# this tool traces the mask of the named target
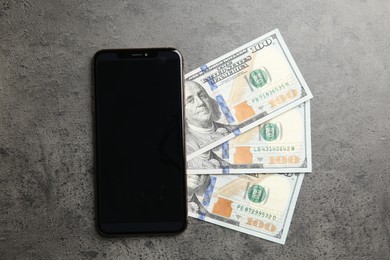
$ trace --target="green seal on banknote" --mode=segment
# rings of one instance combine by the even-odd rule
[[[269,81],[269,77],[268,73],[264,67],[264,71],[263,69],[257,69],[251,72],[249,76],[249,80],[252,86],[256,87],[257,88],[263,87]]]
[[[272,141],[276,140],[279,136],[280,132],[279,128],[276,124],[272,123],[265,123],[262,128],[261,126],[260,133],[261,137],[266,141]]]
[[[266,196],[266,190],[260,185],[256,184],[256,185],[251,186],[248,191],[248,196],[249,200],[255,203],[260,203],[265,200]]]

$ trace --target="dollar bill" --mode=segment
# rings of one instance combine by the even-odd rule
[[[299,191],[305,174],[259,174],[257,175],[188,175],[188,188],[189,216],[205,221],[281,244],[285,243]]]
[[[311,172],[312,165],[311,156],[310,101],[307,101],[256,127],[192,159],[187,162],[187,174],[219,174],[258,173],[282,173]]]
[[[190,160],[258,125],[265,122],[310,99],[312,95],[278,30],[277,29],[256,39],[216,59],[185,75],[185,100],[187,160]]]

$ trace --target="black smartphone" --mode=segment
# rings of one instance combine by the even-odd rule
[[[186,179],[183,122],[183,85],[182,56],[176,49],[168,48],[103,50],[96,53],[93,60],[94,80],[95,169],[96,176],[97,228],[102,235],[166,233],[178,233],[185,230],[187,222]]]

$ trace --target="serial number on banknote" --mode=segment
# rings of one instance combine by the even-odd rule
[[[270,214],[266,212],[258,210],[259,209],[255,209],[242,205],[237,204],[237,210],[256,216],[258,216],[262,217],[266,219],[276,220],[277,218],[277,216],[273,214]]]

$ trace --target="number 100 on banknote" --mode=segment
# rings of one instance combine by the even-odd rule
[[[185,75],[185,101],[187,160],[191,160],[197,156],[286,111],[310,99],[312,95],[278,30],[277,29],[241,47],[218,58]]]

